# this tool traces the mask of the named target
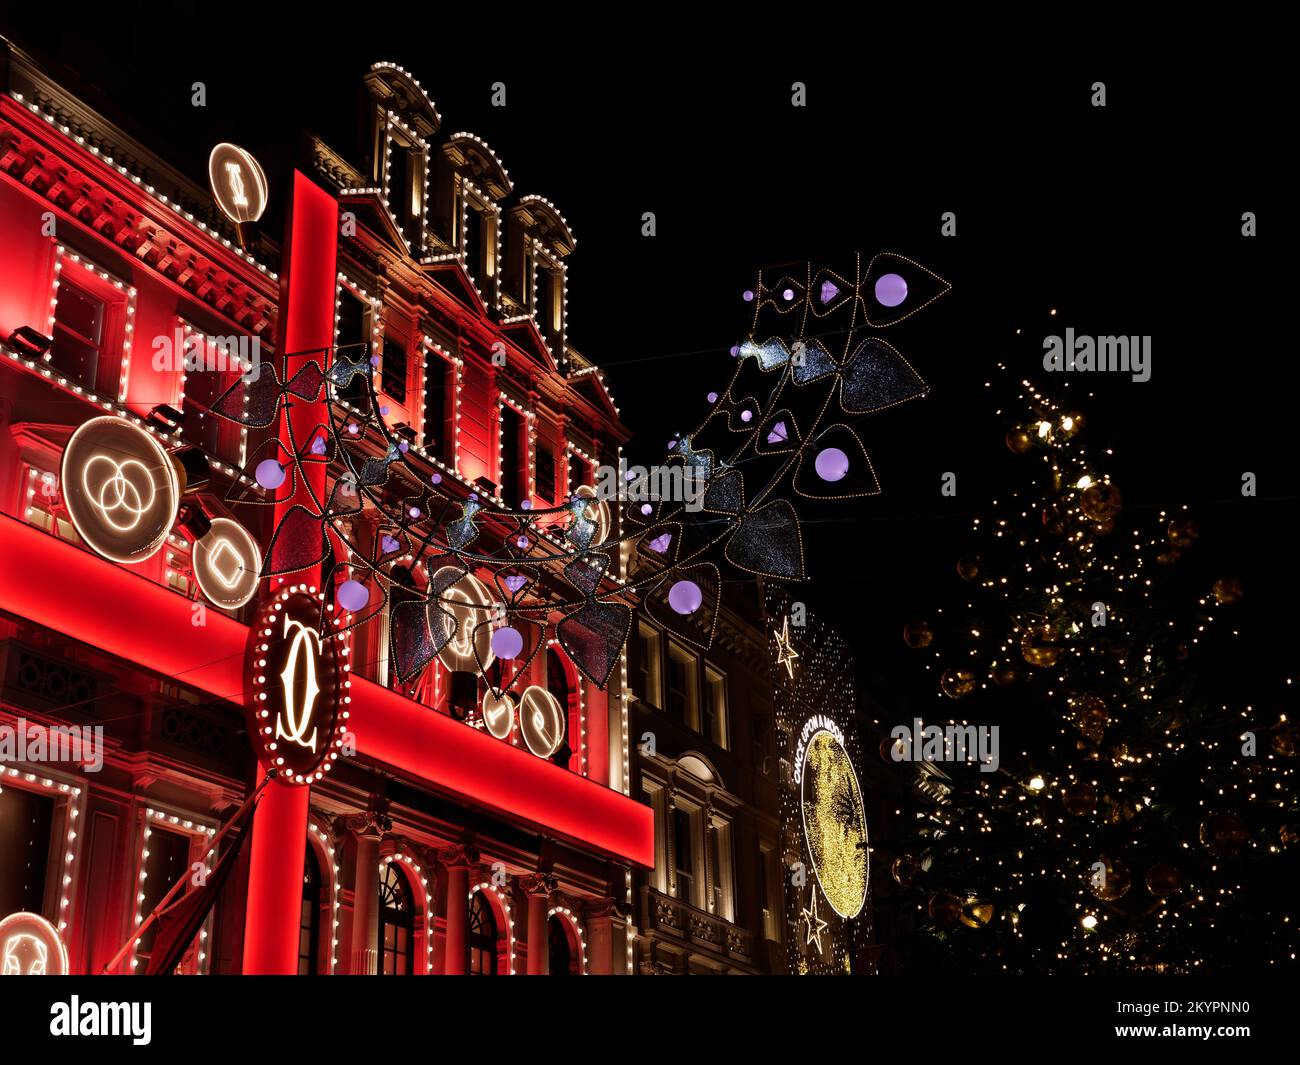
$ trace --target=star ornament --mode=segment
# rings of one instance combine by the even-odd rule
[[[792,642],[788,632],[788,618],[784,618],[782,630],[779,634],[773,633],[777,643],[777,665],[784,665],[789,676],[792,680],[794,669],[793,661],[801,656],[793,649]]]
[[[828,928],[828,922],[820,918],[817,912],[817,896],[815,886],[811,890],[809,906],[801,911],[801,917],[806,927],[806,945],[812,945],[815,941],[819,954],[823,949],[820,935]]]

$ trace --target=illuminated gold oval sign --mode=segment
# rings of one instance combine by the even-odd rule
[[[66,948],[56,928],[43,916],[27,912],[17,912],[0,920],[0,975],[46,975],[61,976],[68,974],[68,961]]]
[[[446,641],[439,652],[439,658],[448,670],[477,673],[490,667],[496,658],[491,646],[493,627],[489,624],[497,610],[497,604],[484,584],[472,574],[451,566],[439,568],[430,581],[430,600],[427,611],[430,627],[441,626],[446,634]]]
[[[485,693],[482,704],[482,712],[485,729],[496,738],[504,740],[510,737],[514,724],[514,702],[509,692],[494,693],[490,687]]]
[[[210,154],[209,165],[210,184],[217,206],[233,221],[241,224],[256,222],[265,210],[268,200],[266,177],[261,167],[250,153],[234,144],[224,142],[215,146]]]
[[[803,751],[796,773],[801,786],[800,799],[805,838],[817,878],[826,899],[838,915],[844,918],[857,917],[865,904],[868,882],[867,828],[864,807],[857,776],[844,744],[842,731],[828,718],[816,715],[805,724],[800,740]]]
[[[295,586],[266,603],[252,629],[248,653],[250,675],[249,732],[260,762],[279,769],[285,782],[305,785],[321,778],[342,753],[348,710],[350,684],[341,633],[322,636],[317,627],[321,599],[301,586]]]
[[[103,416],[84,422],[72,435],[64,450],[61,465],[62,493],[72,524],[85,543],[102,556],[118,563],[137,563],[153,555],[165,539],[176,518],[182,488],[174,462],[149,432],[119,417]]]
[[[261,552],[253,538],[241,524],[230,519],[218,517],[212,520],[210,531],[197,540],[192,550],[191,563],[196,582],[206,598],[216,606],[233,610],[246,604],[256,592],[260,578]]]

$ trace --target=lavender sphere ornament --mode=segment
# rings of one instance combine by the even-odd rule
[[[276,460],[268,458],[259,463],[255,472],[255,476],[259,485],[269,490],[273,490],[281,486],[286,478],[286,472],[284,466]]]
[[[695,582],[688,580],[678,580],[671,588],[669,592],[669,603],[673,610],[682,615],[689,615],[695,611],[701,606],[703,598],[701,589]]]
[[[818,453],[815,460],[815,468],[818,475],[824,480],[830,482],[836,482],[842,479],[847,475],[849,468],[849,460],[847,454],[839,448],[829,447]]]
[[[337,598],[339,604],[344,610],[355,613],[365,608],[369,600],[369,593],[365,585],[355,580],[348,580],[338,587]]]
[[[886,273],[876,280],[874,291],[877,301],[884,306],[893,308],[901,304],[907,297],[908,287],[904,278],[895,273]]]
[[[491,646],[494,653],[499,659],[508,660],[518,658],[523,649],[523,639],[519,631],[512,627],[504,627],[495,631],[492,637]]]

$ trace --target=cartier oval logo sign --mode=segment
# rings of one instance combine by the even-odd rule
[[[281,771],[283,780],[304,785],[320,778],[342,754],[350,683],[347,676],[346,655],[339,633],[319,631],[321,597],[300,586],[279,593],[264,606],[251,632],[248,657],[250,675],[249,728],[260,761]]]

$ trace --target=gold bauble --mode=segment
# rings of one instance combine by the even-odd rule
[[[960,899],[953,895],[945,893],[933,895],[928,904],[928,911],[931,918],[937,924],[944,927],[950,926],[960,919],[963,907]]]
[[[1294,825],[1282,825],[1279,830],[1279,839],[1282,844],[1287,845],[1295,843],[1300,837],[1300,828]]]
[[[1167,535],[1170,542],[1177,547],[1187,547],[1194,543],[1199,537],[1199,527],[1196,521],[1188,515],[1182,515],[1170,521],[1167,530]]]
[[[1022,427],[1017,427],[1006,434],[1006,445],[1013,453],[1022,454],[1032,449],[1034,437],[1030,431]]]
[[[1219,857],[1226,857],[1234,855],[1239,852],[1249,839],[1246,823],[1237,815],[1230,813],[1213,815],[1201,824],[1199,834],[1201,843],[1215,855]]]
[[[1054,631],[1049,625],[1038,625],[1027,630],[1023,635],[1021,641],[1021,651],[1025,661],[1034,666],[1048,668],[1055,666],[1061,651],[1061,647]]]
[[[922,649],[928,647],[933,641],[934,633],[930,624],[923,620],[914,620],[905,625],[903,636],[907,645],[914,649]]]
[[[907,748],[903,740],[886,737],[880,743],[879,751],[881,759],[886,762],[895,762],[904,760],[905,753]]]
[[[1065,438],[1069,439],[1083,429],[1086,423],[1084,415],[1078,411],[1068,411],[1060,418],[1060,431]]]
[[[1052,502],[1043,507],[1041,514],[1042,522],[1045,529],[1053,535],[1063,535],[1068,529],[1068,512],[1062,504],[1056,502]]]
[[[1094,811],[1097,801],[1097,790],[1093,784],[1086,782],[1076,782],[1066,787],[1062,793],[1062,804],[1067,813],[1076,816],[1088,815]]]
[[[1090,485],[1082,491],[1080,498],[1080,509],[1084,516],[1093,522],[1112,522],[1122,508],[1122,496],[1117,487],[1109,482],[1102,482]]]
[[[1212,586],[1213,595],[1217,603],[1221,605],[1232,605],[1237,603],[1244,597],[1244,584],[1240,578],[1231,577],[1217,579]]]
[[[1175,893],[1180,889],[1182,881],[1182,874],[1177,867],[1169,863],[1162,862],[1154,865],[1148,870],[1145,876],[1145,883],[1148,891],[1157,898],[1163,898]]]
[[[963,580],[972,581],[979,577],[981,566],[981,561],[979,556],[968,556],[959,560],[957,564],[957,571],[959,575]]]
[[[972,671],[964,669],[951,669],[944,672],[941,678],[941,689],[943,693],[951,698],[958,699],[968,695],[976,688],[976,677]]]
[[[1105,730],[1109,723],[1109,715],[1104,700],[1092,693],[1072,693],[1067,700],[1074,725],[1086,739],[1095,744],[1100,743],[1104,735]]]
[[[960,916],[961,924],[971,928],[979,928],[986,927],[993,918],[995,909],[992,903],[975,897],[969,897],[964,904]]]
[[[994,669],[992,676],[995,682],[1000,686],[1009,686],[1015,683],[1017,679],[1017,672],[1009,666],[1003,665]]]
[[[1103,870],[1092,867],[1088,870],[1087,879],[1089,889],[1094,896],[1102,901],[1113,902],[1123,897],[1131,888],[1131,879],[1127,868],[1122,862],[1103,856],[1095,864],[1103,865]]]
[[[911,856],[905,855],[897,858],[892,862],[891,873],[896,883],[903,887],[909,887],[915,878],[916,870],[916,862]]]
[[[1294,757],[1300,744],[1300,730],[1294,722],[1279,724],[1273,733],[1270,743],[1274,752],[1284,757]]]

